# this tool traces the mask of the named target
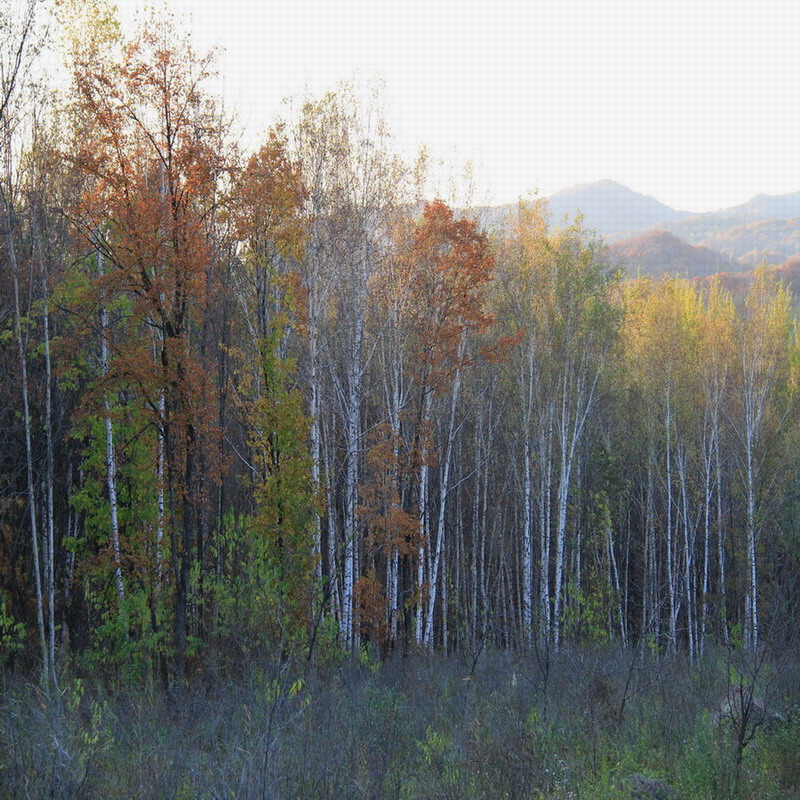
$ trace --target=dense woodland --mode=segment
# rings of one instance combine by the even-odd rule
[[[44,682],[56,682],[67,665],[174,680],[220,664],[234,668],[267,652],[313,660],[334,650],[479,652],[481,648],[558,650],[578,642],[610,642],[696,658],[717,644],[756,652],[763,643],[784,647],[798,634],[799,521],[796,310],[791,295],[762,269],[742,298],[678,278],[625,280],[599,237],[576,220],[550,220],[544,202],[525,203],[491,236],[464,210],[424,200],[424,159],[408,166],[395,153],[378,109],[348,86],[301,103],[296,115],[272,127],[255,153],[239,153],[219,99],[207,88],[214,69],[167,18],[154,16],[137,34],[121,31],[108,7],[99,2],[61,3],[57,33],[70,68],[70,87],[56,94],[43,75],[42,9],[32,1],[2,29],[0,316],[0,600],[0,658],[7,667],[41,668]]]

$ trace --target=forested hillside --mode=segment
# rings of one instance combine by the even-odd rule
[[[501,232],[489,236],[466,214],[421,196],[421,166],[401,162],[377,112],[346,87],[303,103],[298,115],[272,127],[257,152],[242,155],[231,142],[219,101],[206,88],[213,65],[161,17],[136,34],[122,33],[102,3],[75,3],[64,17],[71,83],[64,97],[35,81],[39,28],[19,18],[4,40],[2,99],[2,218],[0,520],[0,658],[6,665],[40,665],[48,682],[69,662],[169,679],[270,651],[312,658],[331,649],[469,651],[606,641],[697,657],[715,642],[750,649],[792,641],[798,626],[798,357],[792,296],[764,269],[736,299],[717,281],[702,286],[677,278],[624,280],[600,237],[577,222],[550,224],[546,204],[520,204]]]
[[[732,261],[720,252],[689,244],[668,231],[651,231],[630,239],[612,244],[609,249],[613,257],[617,258],[632,277],[647,276],[659,276],[671,273],[691,277],[716,275],[721,272],[739,272],[741,265]]]

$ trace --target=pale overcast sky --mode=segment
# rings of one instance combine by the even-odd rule
[[[191,28],[198,48],[222,47],[217,68],[224,77],[227,105],[235,105],[251,138],[267,128],[282,111],[283,98],[320,93],[353,76],[382,80],[388,121],[400,150],[410,156],[425,142],[434,158],[458,164],[470,159],[475,165],[476,201],[510,202],[536,188],[545,195],[571,185],[611,178],[678,208],[693,211],[713,210],[745,201],[757,193],[777,194],[800,191],[800,4],[795,0],[493,0],[282,0],[170,0],[169,8]],[[124,20],[140,2],[117,0]]]

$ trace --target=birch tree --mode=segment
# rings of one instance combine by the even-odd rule
[[[0,184],[6,257],[12,276],[14,303],[14,326],[19,358],[21,377],[22,411],[24,429],[28,506],[36,605],[36,615],[42,654],[42,678],[45,685],[55,678],[53,659],[53,636],[47,636],[45,626],[40,547],[39,521],[37,517],[27,345],[22,322],[23,310],[20,293],[20,265],[17,255],[18,168],[15,159],[21,148],[21,132],[24,122],[27,83],[30,78],[31,68],[40,46],[35,28],[38,17],[38,1],[15,2],[11,0],[0,11],[0,16],[4,21],[0,42],[0,146],[3,174]],[[54,609],[51,602],[49,619],[50,629],[54,629]]]
[[[695,525],[696,513],[690,506],[690,483],[694,482],[694,466],[689,460],[700,425],[696,409],[701,407],[698,393],[700,303],[696,291],[684,279],[668,278],[657,282],[639,281],[628,294],[625,338],[627,359],[638,395],[643,399],[647,441],[646,464],[647,476],[645,526],[646,530],[644,580],[651,588],[648,605],[654,615],[663,603],[667,608],[667,644],[672,651],[678,645],[678,619],[682,607],[687,618],[686,632],[689,651],[693,655],[693,581]],[[666,587],[666,597],[658,583],[662,564]],[[658,628],[658,619],[645,619],[645,628]]]
[[[617,272],[609,263],[600,242],[576,224],[554,234],[552,246],[554,253],[547,296],[543,304],[545,311],[543,326],[551,340],[554,400],[554,432],[558,457],[558,465],[554,559],[552,639],[558,648],[561,633],[566,539],[573,476],[580,443],[596,401],[599,379],[616,333],[617,319],[612,300]]]
[[[739,458],[746,504],[746,542],[747,588],[744,600],[744,642],[747,649],[757,650],[760,642],[758,543],[764,524],[760,494],[764,489],[765,444],[770,432],[782,429],[786,405],[785,388],[788,367],[789,317],[789,294],[761,267],[758,271],[745,300],[735,328],[735,349],[739,389],[735,425],[739,441]]]
[[[723,455],[725,428],[732,373],[733,326],[735,313],[732,299],[716,281],[710,289],[703,318],[701,338],[701,372],[703,392],[702,453],[703,487],[703,558],[699,642],[699,651],[702,656],[706,640],[712,582],[712,566],[716,564],[716,595],[719,599],[717,610],[721,622],[723,639],[727,642],[726,576],[725,529],[723,502]]]
[[[376,348],[366,340],[367,311],[372,279],[384,257],[389,235],[388,226],[402,178],[400,163],[387,147],[388,134],[375,96],[362,104],[354,87],[345,85],[316,102],[306,102],[294,136],[306,194],[307,243],[306,261],[301,270],[308,303],[308,368],[310,380],[309,414],[311,418],[311,442],[315,482],[320,479],[322,370],[324,366],[335,401],[332,408],[342,421],[343,469],[341,492],[341,530],[328,518],[328,537],[341,547],[341,588],[340,633],[348,648],[355,642],[354,590],[360,574],[359,489],[363,455],[364,381]],[[336,565],[328,564],[329,576],[335,581]],[[324,336],[324,353],[319,344]]]
[[[543,373],[546,356],[545,342],[546,332],[541,329],[542,322],[537,314],[537,294],[541,289],[545,264],[550,256],[547,237],[547,223],[544,204],[540,202],[532,206],[520,203],[511,234],[501,242],[499,261],[499,285],[497,291],[498,317],[505,322],[505,332],[518,340],[509,362],[514,374],[520,419],[515,421],[515,438],[522,436],[522,583],[521,595],[523,636],[532,637],[535,601],[534,594],[534,537],[536,521],[536,496],[539,496],[540,511],[538,516],[541,535],[539,543],[541,596],[539,604],[541,631],[545,637],[549,636],[549,538],[545,518],[549,519],[549,510],[543,510],[542,505],[549,494],[546,478],[542,477],[541,485],[535,486],[536,474],[543,476],[550,459],[542,458],[539,470],[535,464],[537,453],[545,456],[548,450],[536,447],[540,438],[550,439],[541,432],[548,429],[549,416],[543,404],[545,385]]]
[[[456,431],[456,418],[463,371],[470,363],[467,350],[469,332],[482,330],[492,322],[485,309],[485,294],[493,263],[485,235],[478,232],[475,223],[466,219],[456,220],[452,211],[440,200],[426,206],[414,235],[413,259],[415,263],[413,293],[416,317],[414,321],[414,345],[417,350],[415,378],[418,401],[419,497],[420,543],[417,580],[420,599],[415,634],[417,644],[433,647],[435,613],[440,577],[447,567],[443,562],[446,551],[446,510]],[[442,397],[446,409],[441,441],[437,450],[439,470],[439,492],[435,533],[430,523],[430,469],[433,453],[429,438],[433,421],[431,417],[435,397]],[[427,591],[424,607],[422,601],[424,583]]]

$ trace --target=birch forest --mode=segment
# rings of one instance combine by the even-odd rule
[[[443,652],[608,641],[700,657],[709,644],[787,642],[798,633],[797,349],[794,300],[764,268],[741,297],[678,277],[629,279],[613,263],[601,239],[576,219],[550,220],[545,201],[522,202],[503,224],[485,232],[469,210],[421,197],[425,165],[401,162],[375,103],[364,103],[348,85],[299,105],[295,116],[271,127],[255,153],[239,153],[218,99],[206,88],[214,68],[164,16],[134,35],[124,34],[103,2],[64,4],[60,34],[71,80],[58,92],[40,80],[37,2],[2,30],[2,234],[0,518],[0,655],[5,663],[38,663],[47,682],[74,656],[107,668],[189,675],[209,660],[248,658],[271,648],[313,657],[318,649]]]
[[[8,798],[557,798],[790,798],[800,791],[800,659],[800,397],[796,299],[765,265],[734,291],[717,279],[631,277],[581,218],[553,218],[544,199],[522,200],[504,220],[488,225],[466,198],[429,196],[426,154],[409,163],[398,154],[381,113],[381,96],[344,82],[323,95],[298,98],[250,150],[237,145],[237,122],[222,103],[213,56],[196,52],[180,24],[162,10],[128,31],[105,0],[22,0],[0,2],[0,792]]]

